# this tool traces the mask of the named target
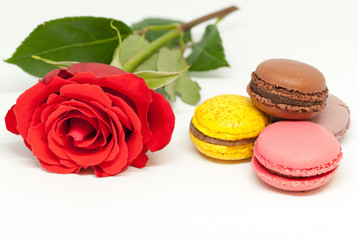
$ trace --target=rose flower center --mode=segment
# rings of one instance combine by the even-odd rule
[[[74,141],[75,142],[80,142],[90,136],[94,136],[94,135],[96,131],[95,127],[87,121],[83,119],[79,118],[73,118],[69,119],[69,125],[68,132],[66,135],[66,137],[71,137]]]

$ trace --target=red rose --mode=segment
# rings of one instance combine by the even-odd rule
[[[43,167],[51,172],[62,173],[78,173],[81,168],[93,167],[97,177],[116,175],[131,165],[137,167],[144,167],[148,159],[145,154],[148,149],[153,152],[161,149],[169,143],[174,127],[174,115],[170,105],[161,94],[156,93],[148,87],[143,79],[112,66],[96,63],[80,63],[65,69],[57,69],[50,72],[35,85],[26,91],[18,98],[16,103],[8,112],[5,119],[8,130],[23,137],[26,144],[38,159]]]

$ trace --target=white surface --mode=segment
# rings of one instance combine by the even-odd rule
[[[42,169],[20,138],[7,132],[3,119],[0,128],[0,148],[1,164],[0,185],[0,239],[190,239],[358,239],[357,224],[358,207],[357,150],[357,117],[358,109],[356,93],[358,70],[358,7],[354,0],[318,1],[286,1],[282,0],[264,1],[255,0],[235,1],[224,0],[216,1],[161,0],[143,1],[87,1],[63,0],[58,3],[37,0],[27,1],[12,0],[1,4],[0,15],[1,42],[0,49],[1,59],[8,58],[25,37],[39,24],[44,21],[65,16],[84,15],[113,17],[130,24],[145,17],[156,16],[181,19],[187,21],[207,13],[235,4],[242,8],[220,23],[219,27],[231,67],[201,74],[193,74],[193,78],[200,83],[202,100],[224,93],[246,94],[245,88],[256,65],[267,58],[282,57],[303,61],[317,67],[325,74],[330,92],[339,97],[351,107],[352,126],[341,142],[344,156],[339,169],[330,183],[318,190],[302,193],[290,193],[276,190],[260,182],[251,169],[250,162],[239,162],[227,163],[210,160],[199,154],[192,145],[187,133],[189,122],[195,108],[179,101],[173,105],[177,121],[172,141],[164,150],[151,154],[148,166],[143,169],[130,168],[116,177],[96,178],[93,174],[67,175],[49,173]],[[37,81],[15,66],[0,62],[0,118],[2,119],[19,94]],[[193,32],[199,31],[203,31],[203,26],[198,26]]]

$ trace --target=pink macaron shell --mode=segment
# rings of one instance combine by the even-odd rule
[[[260,163],[269,169],[280,174],[295,177],[308,177],[325,173],[331,171],[337,167],[341,158],[341,147],[334,135],[325,128],[315,123],[304,121],[281,121],[270,125],[261,132],[255,143],[254,154]]]
[[[252,167],[259,178],[264,182],[271,186],[282,190],[291,191],[306,191],[315,189],[320,187],[327,183],[332,177],[337,168],[331,171],[324,174],[312,177],[300,178],[289,178],[277,175],[270,172],[259,162],[255,156],[251,160]]]

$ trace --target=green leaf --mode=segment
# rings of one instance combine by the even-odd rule
[[[185,71],[188,69],[184,68],[183,70],[176,72],[170,72],[150,71],[144,71],[136,73],[134,74],[139,77],[144,79],[150,89],[156,89],[162,87],[175,80]]]
[[[129,36],[123,41],[120,59],[121,63],[124,63],[132,57],[139,51],[149,45],[149,43],[143,36],[136,34],[132,34]],[[134,69],[130,72],[151,71],[156,71],[156,64],[158,56],[158,55],[159,54],[155,53],[149,57],[142,62]]]
[[[146,18],[132,25],[133,31],[139,31],[147,28],[151,28],[145,35],[146,39],[151,42],[163,35],[172,29],[175,25],[183,23],[181,21],[177,20],[166,19],[160,18]],[[171,41],[165,46],[172,47],[180,46],[180,44],[179,39],[175,39]],[[191,31],[186,31],[183,37],[184,42],[188,42],[191,41]],[[155,30],[155,27],[158,27],[158,30]],[[163,27],[165,28],[167,25],[167,29],[163,29]]]
[[[193,45],[193,49],[191,54],[186,59],[188,63],[192,65],[191,70],[194,71],[204,71],[216,69],[222,67],[230,66],[229,65],[225,57],[224,49],[222,43],[222,41],[217,28],[216,25],[208,25],[202,38],[198,43]]]
[[[197,83],[190,79],[189,74],[188,75],[189,70],[185,70],[179,78],[164,87],[165,92],[167,93],[171,101],[175,101],[177,92],[179,94],[184,102],[192,105],[196,104],[200,99],[200,87]],[[186,62],[180,49],[170,49],[163,47],[165,48],[160,49],[157,63],[157,67],[158,71],[171,71],[169,72],[177,71],[184,68],[188,66]]]
[[[156,66],[158,57],[158,53],[155,53],[153,54],[137,66],[132,72],[149,71],[157,71],[157,70]]]
[[[189,76],[189,71],[185,71],[182,75],[180,80],[176,81],[176,90],[179,94],[184,102],[191,105],[195,105],[200,99],[200,91],[201,89],[198,83],[192,80]]]
[[[149,45],[149,43],[143,36],[136,34],[132,34],[126,38],[122,43],[120,59],[120,61],[122,64],[124,63],[137,53],[140,50]]]
[[[68,17],[64,18],[52,20],[40,25],[34,30],[30,34],[17,49],[13,56],[5,61],[17,65],[30,74],[41,77],[56,67],[30,57],[35,55],[45,59],[50,59],[54,61],[67,61],[90,62],[97,62],[109,64],[112,59],[114,51],[118,44],[118,37],[116,31],[110,27],[110,23],[113,19],[93,17]],[[123,39],[133,31],[121,21],[113,20],[113,24],[120,32]]]

